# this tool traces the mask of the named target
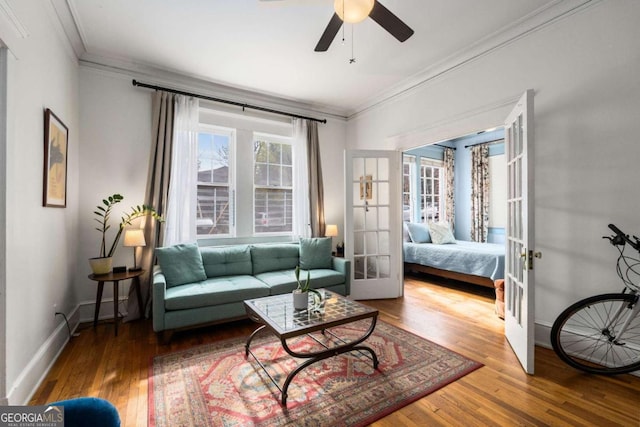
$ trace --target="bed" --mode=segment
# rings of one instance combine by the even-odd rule
[[[504,268],[505,248],[503,244],[483,243],[456,240],[455,243],[445,244],[403,242],[403,250],[405,271],[416,271],[431,274],[493,288],[496,280],[504,278]]]

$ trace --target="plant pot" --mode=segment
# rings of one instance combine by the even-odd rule
[[[112,270],[112,257],[98,257],[94,258],[90,258],[89,261],[93,274],[98,275],[109,274]]]
[[[302,292],[298,290],[294,290],[292,293],[293,299],[293,305],[295,310],[306,310],[308,307],[309,298],[308,297],[308,292]]]

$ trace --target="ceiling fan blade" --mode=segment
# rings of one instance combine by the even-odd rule
[[[323,52],[327,51],[335,37],[341,27],[343,22],[335,12],[329,23],[325,29],[319,41],[314,50],[314,51],[319,52]]]
[[[409,27],[388,9],[376,0],[369,16],[371,18],[392,35],[401,42],[405,41],[414,34],[414,31]]]

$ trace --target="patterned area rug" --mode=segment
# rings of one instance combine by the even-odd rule
[[[436,344],[379,320],[375,332],[363,343],[375,351],[379,359],[379,370],[374,370],[371,361],[364,352],[347,353],[312,364],[297,375],[289,387],[286,407],[282,406],[280,392],[252,357],[245,358],[244,339],[235,339],[155,357],[149,374],[149,427],[178,426],[361,426],[366,425],[458,379],[482,365]],[[286,376],[304,359],[294,359],[285,352],[277,339],[264,330],[251,344],[251,349],[282,387]],[[368,325],[367,320],[331,329],[335,334],[345,339],[361,335]],[[288,342],[296,349],[315,349],[320,347],[313,339],[305,337]],[[316,338],[323,341],[329,338],[317,333]]]

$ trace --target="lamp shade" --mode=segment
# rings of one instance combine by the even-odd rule
[[[374,0],[334,0],[334,7],[335,11],[342,21],[348,23],[357,23],[362,21],[368,17],[374,5]]]
[[[338,235],[338,229],[337,225],[333,224],[327,224],[326,227],[325,232],[325,236],[328,237],[334,237]]]
[[[135,247],[146,246],[146,243],[143,231],[142,229],[129,229],[125,231],[123,246],[128,247]]]

